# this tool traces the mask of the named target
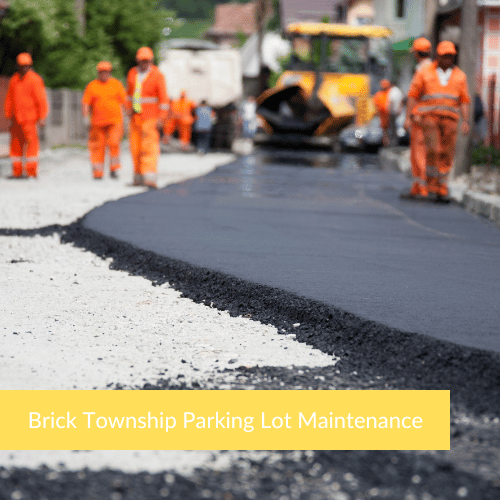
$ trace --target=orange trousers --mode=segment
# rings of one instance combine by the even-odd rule
[[[94,178],[102,178],[104,174],[104,168],[106,148],[109,147],[110,167],[110,171],[117,171],[120,167],[120,144],[122,137],[122,123],[115,123],[100,126],[92,125],[89,132],[88,145],[93,175]]]
[[[422,126],[418,123],[412,122],[410,133],[410,156],[413,181],[410,191],[411,194],[415,196],[419,195],[424,197],[428,196],[426,168],[427,159],[426,154],[425,139]]]
[[[455,119],[430,114],[424,116],[422,122],[426,151],[426,173],[429,192],[437,194],[439,196],[448,196],[447,178],[451,170],[455,152],[458,123]]]
[[[11,135],[10,148],[10,155],[12,163],[12,173],[13,177],[22,177],[23,173],[23,163],[27,177],[37,177],[38,173],[39,142],[36,122],[28,122],[20,124],[15,121],[10,131]]]
[[[175,130],[179,130],[179,134],[180,140],[183,145],[187,145],[191,142],[192,130],[192,123],[188,123],[184,120],[176,118],[171,118],[167,120],[164,129],[164,134],[166,139],[169,140]]]
[[[157,177],[157,162],[160,151],[159,144],[159,132],[157,128],[157,118],[143,120],[141,114],[134,114],[130,122],[130,147],[134,168],[134,185],[146,185],[156,187]]]

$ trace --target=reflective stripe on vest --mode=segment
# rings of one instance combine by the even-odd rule
[[[455,107],[451,106],[441,105],[435,105],[431,106],[422,106],[417,109],[421,113],[429,113],[433,111],[444,111],[452,113],[458,118],[459,118],[459,109]]]
[[[133,111],[137,113],[141,113],[142,109],[141,102],[142,80],[139,80],[139,78],[136,79],[136,84],[135,89],[133,94],[132,105]]]
[[[446,99],[453,100],[457,102],[459,102],[459,97],[451,94],[439,93],[434,93],[436,94],[432,94],[424,95],[421,99],[421,101],[427,101],[435,99]]]

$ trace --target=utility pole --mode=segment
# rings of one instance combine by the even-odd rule
[[[80,25],[79,32],[80,36],[85,34],[85,0],[74,0],[74,5],[75,15]]]
[[[474,99],[476,91],[476,72],[478,41],[477,33],[478,17],[477,0],[462,0],[460,47],[459,56],[459,65],[462,70],[467,76],[469,92],[472,101],[470,115],[471,131],[467,136],[459,135],[457,139],[457,143],[454,168],[452,174],[454,178],[464,173],[468,172],[471,142],[471,136],[474,126]]]
[[[257,30],[257,50],[258,62],[259,74],[258,78],[259,84],[259,95],[264,91],[266,84],[263,79],[264,79],[264,74],[263,67],[264,69],[263,56],[263,42],[265,26],[266,17],[267,13],[266,4],[266,0],[257,0],[256,4],[257,10],[256,14]]]

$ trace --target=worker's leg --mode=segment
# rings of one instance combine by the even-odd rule
[[[421,125],[413,122],[411,126],[410,133],[411,161],[412,174],[413,178],[413,183],[410,190],[410,193],[415,196],[419,195],[427,198],[428,194],[426,172],[426,150],[423,130]]]
[[[437,166],[440,147],[440,142],[438,124],[438,118],[432,115],[427,115],[423,117],[422,123],[427,160],[426,163],[426,174],[428,189],[429,193],[433,193],[437,194],[438,186],[438,168]]]
[[[191,141],[192,131],[192,124],[188,123],[181,123],[179,129],[180,127],[180,141],[184,149],[188,148]]]
[[[173,118],[170,118],[165,121],[165,123],[163,131],[164,132],[163,139],[163,143],[168,144],[172,135],[176,129],[178,120],[177,120]]]
[[[36,122],[28,122],[22,125],[24,137],[26,142],[25,147],[26,162],[25,166],[28,177],[37,177],[38,173],[39,149],[39,142]]]
[[[448,196],[448,176],[451,170],[455,153],[455,149],[457,133],[458,121],[450,118],[440,118],[438,125],[440,145],[437,166],[438,170],[437,187],[437,195],[444,197]]]
[[[143,177],[144,184],[151,187],[156,187],[157,183],[157,162],[160,151],[159,144],[159,132],[157,128],[157,121],[155,117],[154,119],[144,120],[142,124],[142,141],[140,161],[140,172]]]
[[[116,172],[120,169],[121,165],[120,160],[120,145],[123,133],[122,132],[122,125],[123,124],[119,123],[108,125],[108,130],[107,139],[109,147],[110,155],[110,169],[111,173]]]
[[[134,176],[133,185],[143,185],[143,178],[140,167],[142,143],[142,120],[139,114],[134,114],[130,122],[130,130],[129,139],[130,149],[133,161],[134,169]]]
[[[105,127],[92,125],[89,131],[88,145],[93,177],[96,179],[101,179],[104,174],[105,148],[106,146],[106,132]]]
[[[12,176],[18,178],[22,177],[23,171],[23,150],[25,141],[23,131],[21,125],[15,122],[14,123],[10,131],[10,156],[12,164]]]

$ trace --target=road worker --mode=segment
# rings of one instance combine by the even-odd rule
[[[98,78],[89,83],[84,92],[82,100],[82,114],[85,122],[90,125],[88,143],[92,172],[94,179],[102,179],[104,174],[104,168],[106,148],[109,147],[110,165],[110,177],[117,179],[120,166],[120,144],[123,134],[123,118],[122,107],[126,102],[126,92],[121,82],[115,78],[111,77],[112,65],[109,61],[100,61],[97,66]]]
[[[389,108],[389,92],[391,88],[391,84],[389,80],[385,79],[380,81],[380,90],[374,95],[373,99],[376,110],[380,120],[381,127],[383,131],[383,145],[387,147],[390,145],[389,132],[390,121]]]
[[[38,172],[39,140],[38,136],[37,125],[44,127],[48,111],[48,104],[43,79],[31,69],[33,62],[29,53],[20,53],[16,59],[18,70],[10,80],[5,102],[5,117],[10,120],[10,132],[11,136],[10,147],[10,155],[12,162],[12,178],[32,177],[37,178]]]
[[[426,171],[428,191],[436,195],[436,202],[449,202],[448,194],[447,177],[451,169],[454,156],[458,122],[462,118],[461,132],[466,135],[469,131],[470,96],[468,91],[466,75],[454,64],[456,49],[453,43],[449,41],[443,41],[436,46],[437,60],[423,68],[415,76],[409,91],[409,105],[413,114],[412,119],[421,125],[423,130],[426,150]]]
[[[166,123],[164,130],[164,143],[168,144],[171,136],[175,130],[179,130],[179,135],[181,146],[184,150],[188,150],[191,139],[193,122],[194,122],[193,112],[196,107],[195,103],[188,98],[185,90],[182,90],[179,99],[172,100],[170,108],[170,116]]]
[[[412,120],[413,111],[408,104],[406,111],[405,129],[410,131],[410,157],[413,181],[409,193],[403,193],[400,197],[403,199],[422,199],[424,200],[428,198],[428,191],[426,169],[426,154],[423,130],[420,122],[416,122]],[[411,50],[413,52],[417,65],[416,64],[415,74],[433,62],[430,57],[432,47],[431,42],[425,38],[422,37],[414,40]]]
[[[163,75],[153,63],[154,56],[152,50],[148,47],[141,47],[136,53],[137,66],[130,70],[127,77],[127,91],[128,97],[127,106],[131,116],[130,125],[130,146],[134,167],[134,185],[143,185],[153,188],[157,188],[157,163],[160,150],[159,145],[159,131],[164,125],[169,107],[165,79]]]

